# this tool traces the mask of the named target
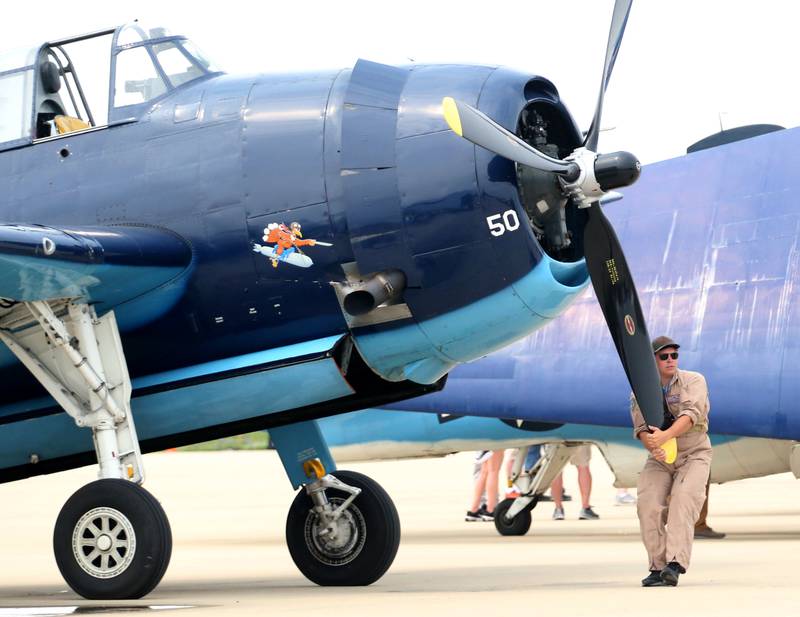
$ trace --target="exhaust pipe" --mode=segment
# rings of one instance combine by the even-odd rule
[[[397,300],[402,294],[406,285],[406,278],[404,273],[398,270],[390,270],[375,274],[356,286],[344,296],[343,306],[345,311],[352,316],[359,316],[370,312],[378,306],[387,302]]]

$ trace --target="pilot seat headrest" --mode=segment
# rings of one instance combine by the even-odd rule
[[[41,65],[40,72],[44,91],[48,94],[56,94],[60,89],[61,85],[60,72],[56,64],[50,60]]]

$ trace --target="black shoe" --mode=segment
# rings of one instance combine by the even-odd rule
[[[671,562],[660,572],[660,577],[664,585],[669,586],[677,586],[679,577],[680,574],[685,573],[685,569],[676,562]]]
[[[482,504],[477,512],[478,516],[479,516],[481,521],[485,522],[494,520],[494,512],[488,512],[486,505]]]
[[[656,570],[649,572],[648,576],[642,579],[641,583],[643,587],[664,586],[664,583],[661,577],[661,571]]]
[[[467,511],[465,518],[465,522],[475,522],[482,521],[480,511]]]

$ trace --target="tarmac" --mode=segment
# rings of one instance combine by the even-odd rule
[[[174,547],[170,566],[160,586],[143,600],[118,602],[90,602],[77,597],[62,581],[51,552],[52,530],[58,511],[71,493],[96,477],[92,467],[0,485],[0,617],[26,615],[61,615],[91,612],[106,615],[155,612],[166,615],[403,615],[493,615],[501,612],[584,617],[652,615],[747,617],[757,613],[772,617],[800,615],[800,587],[796,581],[800,548],[800,483],[790,473],[712,486],[709,523],[729,536],[722,540],[700,540],[695,543],[692,566],[677,588],[640,588],[640,580],[647,572],[646,557],[639,538],[635,506],[615,506],[611,473],[595,450],[592,462],[594,481],[592,504],[602,519],[595,521],[577,521],[580,506],[575,468],[565,470],[565,487],[576,499],[565,504],[567,521],[551,521],[552,503],[542,503],[535,509],[533,526],[525,537],[500,537],[491,523],[464,523],[472,482],[472,453],[464,453],[437,459],[347,464],[382,483],[396,503],[404,529],[399,554],[387,574],[372,586],[356,588],[320,588],[307,581],[295,568],[284,542],[285,516],[294,494],[274,451],[234,452],[171,452],[146,455],[147,488],[161,500],[172,525]]]

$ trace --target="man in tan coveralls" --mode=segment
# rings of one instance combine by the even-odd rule
[[[679,575],[689,567],[695,524],[705,499],[705,489],[709,474],[712,455],[712,448],[707,434],[709,405],[708,392],[705,379],[700,373],[678,370],[678,344],[666,336],[661,336],[651,342],[668,406],[672,416],[667,418],[661,429],[647,425],[636,401],[632,396],[631,409],[635,435],[650,453],[638,481],[638,513],[642,537],[649,559],[649,575],[641,581],[643,586],[677,586]],[[677,458],[671,465],[665,462],[665,453],[661,446],[673,437],[677,438]]]

